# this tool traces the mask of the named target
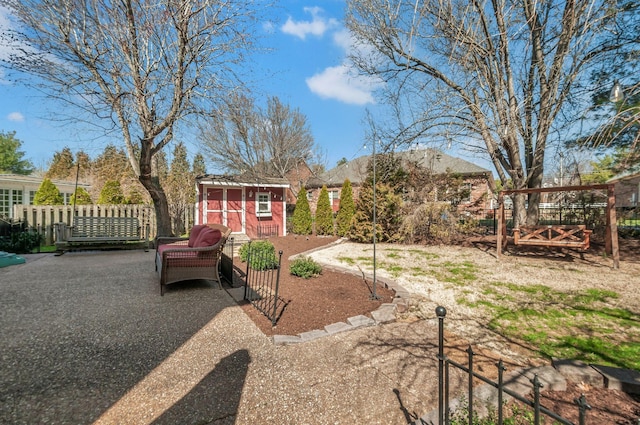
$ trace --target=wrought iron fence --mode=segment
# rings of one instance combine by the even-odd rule
[[[584,224],[590,229],[594,229],[605,226],[605,206],[597,205],[587,208],[583,206],[575,205],[569,205],[562,207],[555,206],[551,207],[541,205],[539,216],[539,224],[565,224],[569,225]],[[616,212],[617,222],[619,229],[640,231],[640,208],[628,209],[630,208],[616,208]],[[477,217],[479,226],[485,229],[485,233],[492,234],[497,234],[497,209],[488,209],[480,213]],[[512,216],[513,210],[509,209],[505,209],[505,221],[508,230],[511,230],[513,226]]]
[[[257,227],[257,239],[264,239],[270,237],[279,236],[279,224],[259,224]]]
[[[234,254],[234,237],[229,237],[225,244],[223,248],[220,265],[220,271],[222,276],[226,281],[233,285],[234,277],[234,266],[233,262]]]
[[[534,425],[540,425],[542,415],[549,417],[558,423],[566,425],[575,425],[571,421],[542,406],[540,402],[540,390],[542,386],[536,374],[531,380],[533,395],[532,401],[506,388],[504,380],[504,371],[506,370],[501,359],[496,365],[498,374],[498,382],[493,381],[475,372],[473,363],[475,354],[470,346],[467,350],[468,362],[467,366],[449,359],[444,353],[444,321],[447,310],[440,305],[435,311],[439,321],[438,364],[438,425],[451,424],[449,375],[452,367],[462,371],[467,374],[468,378],[467,398],[468,402],[467,409],[468,424],[472,425],[474,421],[474,379],[481,381],[497,389],[498,393],[496,409],[498,417],[497,424],[502,425],[504,421],[504,395],[510,396],[533,409],[534,417]],[[576,408],[579,413],[579,425],[585,425],[587,411],[591,409],[583,393],[579,398],[575,399]]]
[[[275,259],[273,251],[252,249],[251,242],[249,242],[248,250],[246,276],[246,283],[244,293],[244,300],[248,301],[261,312],[275,325],[282,312],[285,302],[278,296],[281,261],[283,252],[279,251],[279,256]]]

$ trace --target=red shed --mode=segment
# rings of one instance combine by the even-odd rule
[[[207,175],[196,178],[196,213],[195,224],[220,223],[230,227],[235,234],[245,234],[252,239],[270,236],[286,236],[286,192],[290,185],[285,179],[273,178],[267,178],[253,179],[240,176],[213,175]]]

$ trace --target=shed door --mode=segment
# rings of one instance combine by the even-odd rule
[[[225,209],[226,221],[225,225],[231,228],[233,232],[244,232],[243,207],[243,189],[226,189],[226,207]]]
[[[206,223],[221,223],[231,228],[233,232],[244,232],[243,195],[243,190],[235,188],[207,188],[207,200]]]
[[[207,188],[206,209],[206,219],[205,223],[218,223],[225,224],[223,218],[223,214],[224,190],[221,188]]]

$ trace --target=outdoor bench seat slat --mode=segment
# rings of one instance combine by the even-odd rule
[[[122,245],[132,242],[141,242],[146,244],[145,249],[148,249],[148,240],[144,233],[137,217],[108,217],[76,216],[70,230],[70,235],[62,241],[62,245],[67,246],[94,245],[99,247],[105,245],[111,247],[118,244]]]
[[[586,229],[586,225],[540,225],[538,226],[522,226],[513,230],[515,245],[525,245],[551,247],[557,247],[576,248],[585,251],[590,247],[590,237],[592,230]]]

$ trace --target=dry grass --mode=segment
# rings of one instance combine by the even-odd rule
[[[434,317],[435,306],[441,305],[447,308],[446,329],[468,340],[506,355],[525,357],[535,364],[540,360],[551,357],[577,358],[591,362],[640,369],[640,290],[640,262],[622,261],[619,269],[613,269],[611,259],[591,254],[582,259],[575,253],[544,252],[526,256],[506,256],[499,262],[495,256],[495,250],[481,247],[435,246],[406,246],[378,244],[376,251],[377,274],[395,281],[412,294],[411,308],[403,318],[409,320]],[[371,272],[373,263],[373,249],[371,245],[345,243],[313,253],[312,257],[318,261]]]

